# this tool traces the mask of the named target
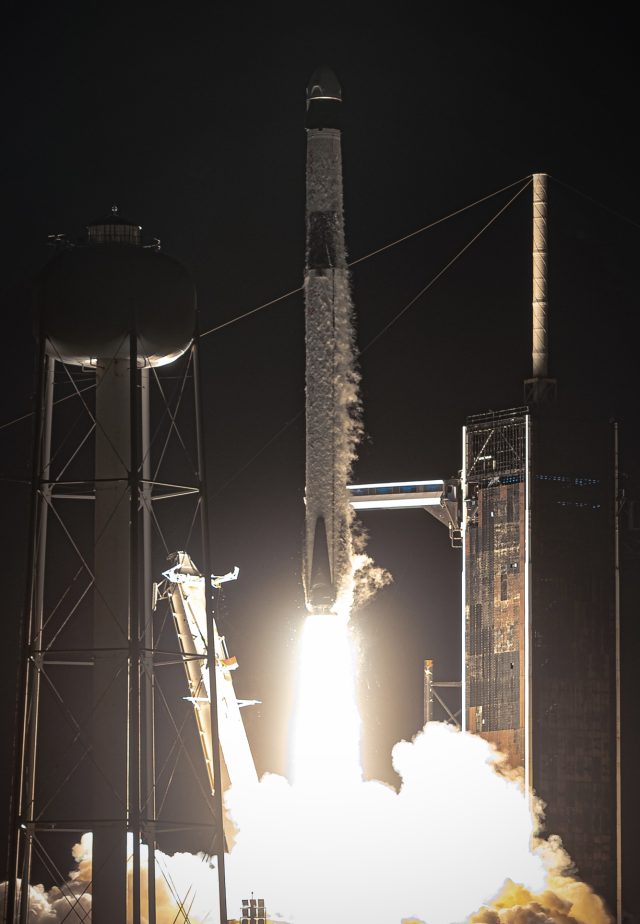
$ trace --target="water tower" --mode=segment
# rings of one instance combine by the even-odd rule
[[[203,573],[210,574],[194,285],[182,265],[162,252],[157,241],[145,246],[140,226],[122,218],[115,208],[109,216],[90,224],[80,244],[57,238],[55,255],[37,278],[35,290],[38,361],[27,591],[20,661],[20,691],[11,818],[11,848],[6,921],[27,924],[27,892],[19,882],[63,881],[68,847],[85,832],[93,832],[91,879],[68,894],[69,911],[86,911],[90,892],[93,924],[155,919],[155,843],[159,831],[184,831],[199,824],[211,830],[209,853],[218,858],[220,917],[225,920],[221,786],[211,801],[211,814],[192,821],[180,817],[180,802],[173,806],[174,817],[160,825],[155,713],[159,667],[181,659],[177,644],[162,642],[152,614],[152,587],[166,553],[197,544]],[[212,702],[216,703],[215,670],[211,670]],[[175,722],[175,738],[183,745],[181,729]],[[217,716],[212,708],[212,725],[217,735]]]

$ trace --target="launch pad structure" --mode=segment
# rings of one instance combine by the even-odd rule
[[[617,685],[614,529],[614,434],[608,422],[579,420],[563,413],[561,406],[532,406],[470,417],[464,430],[466,491],[463,608],[465,651],[465,727],[494,743],[508,758],[510,765],[524,769],[525,785],[544,800],[546,830],[560,834],[582,877],[615,908],[617,845],[616,693]]]
[[[605,898],[621,924],[620,655],[617,428],[609,422],[580,418],[557,397],[557,386],[548,369],[548,252],[547,229],[548,179],[544,173],[533,176],[533,326],[532,377],[525,381],[525,406],[470,416],[463,430],[463,460],[459,479],[349,486],[351,505],[357,510],[422,508],[448,524],[453,547],[462,549],[462,666],[461,691],[462,728],[485,738],[505,754],[511,767],[522,769],[526,792],[534,791],[545,803],[546,830],[560,835],[581,876]],[[424,676],[425,722],[433,716],[433,666],[426,660]],[[458,721],[443,701],[449,720]]]
[[[560,835],[581,876],[603,896],[621,923],[620,638],[618,532],[617,426],[608,421],[584,418],[557,395],[556,381],[549,376],[548,221],[548,176],[536,173],[533,178],[533,222],[532,377],[524,381],[525,406],[470,416],[463,430],[463,629],[464,727],[494,743],[507,756],[511,766],[523,768],[525,783],[544,801],[546,830]]]

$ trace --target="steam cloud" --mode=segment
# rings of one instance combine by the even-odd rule
[[[530,809],[519,782],[502,772],[504,758],[478,737],[460,733],[445,725],[431,723],[410,743],[403,740],[393,749],[393,765],[403,780],[399,792],[378,782],[331,783],[321,788],[289,783],[284,777],[268,774],[250,790],[229,790],[227,804],[240,829],[237,843],[226,862],[230,914],[238,914],[241,900],[252,893],[265,899],[271,917],[301,924],[342,924],[365,920],[375,924],[472,922],[476,924],[611,924],[603,903],[588,886],[564,874],[571,862],[556,838],[540,842],[530,851],[531,832],[540,821]],[[216,924],[216,873],[202,856],[158,854],[158,924],[189,920],[193,924]],[[90,920],[90,834],[74,850],[76,866],[67,883],[46,893],[41,886],[30,888],[30,924],[71,924]]]

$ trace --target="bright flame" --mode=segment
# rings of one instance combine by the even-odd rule
[[[343,786],[360,780],[360,720],[355,700],[354,661],[347,616],[332,614],[307,616],[303,627],[300,651],[297,713],[292,748],[293,778],[295,785],[321,787]]]
[[[529,853],[532,819],[519,785],[494,771],[495,754],[486,742],[434,722],[411,742],[402,742],[393,749],[393,763],[403,782],[399,793],[379,782],[337,782],[336,774],[326,785],[320,780],[313,786],[291,785],[281,777],[267,776],[252,793],[230,792],[228,803],[241,831],[228,865],[230,909],[250,888],[266,899],[267,907],[300,924],[345,923],[364,919],[376,924],[397,924],[409,917],[435,924],[461,921],[500,891],[507,875],[536,891],[544,885],[543,857]]]
[[[457,732],[449,726],[432,722],[410,742],[402,741],[392,749],[393,765],[403,781],[399,792],[378,782],[363,782],[359,759],[359,720],[355,699],[354,662],[347,618],[332,616],[307,617],[301,638],[299,700],[292,746],[294,782],[267,773],[259,783],[229,790],[225,802],[239,828],[236,845],[227,860],[228,913],[239,914],[241,900],[253,894],[265,899],[270,919],[305,924],[350,924],[359,920],[377,924],[449,924],[466,921],[482,924],[611,924],[601,900],[585,885],[561,874],[570,862],[557,841],[541,842],[532,850],[533,832],[538,823],[519,782],[503,772],[504,758],[480,737]],[[186,907],[190,924],[217,924],[217,874],[203,858],[180,853],[169,857],[157,852],[158,924],[184,923]],[[32,924],[86,924],[91,899],[85,888],[90,877],[90,838],[85,837],[74,855],[78,866],[65,885],[46,894],[41,886],[31,890]]]
[[[472,920],[489,924],[608,924],[609,919],[599,898],[585,885],[560,875],[570,862],[558,842],[532,844],[538,820],[519,780],[504,772],[505,759],[480,737],[457,732],[447,724],[431,723],[411,743],[402,741],[393,748],[393,765],[403,781],[399,792],[378,782],[363,782],[359,758],[360,724],[355,695],[355,669],[348,616],[307,616],[300,644],[298,700],[292,745],[293,783],[269,774],[253,790],[231,790],[226,803],[240,830],[226,869],[230,910],[251,890],[265,899],[268,911],[296,924],[347,924],[361,920],[382,924],[416,921],[439,924],[465,921],[483,907]]]

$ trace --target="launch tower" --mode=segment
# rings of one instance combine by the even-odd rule
[[[480,734],[506,753],[512,766],[523,768],[526,780],[546,804],[546,831],[560,834],[580,873],[615,909],[617,888],[616,754],[617,622],[616,603],[614,430],[607,422],[583,419],[555,398],[555,384],[547,370],[546,175],[534,176],[534,322],[533,377],[525,383],[526,406],[469,417],[463,434],[464,549],[463,612],[465,724],[469,731]]]

